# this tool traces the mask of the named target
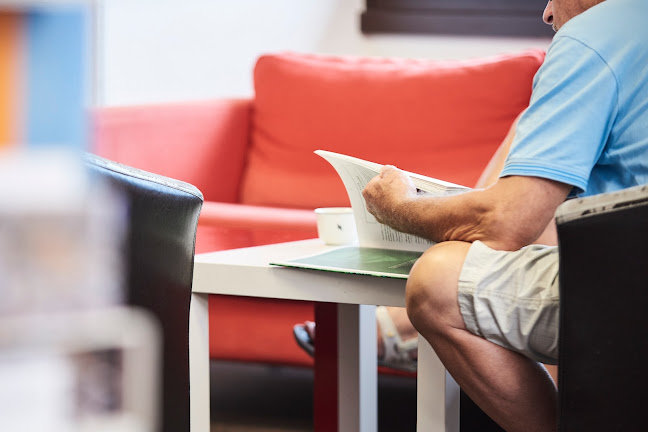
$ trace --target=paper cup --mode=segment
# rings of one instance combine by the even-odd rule
[[[317,220],[317,228],[319,238],[329,245],[337,245],[352,244],[357,242],[357,232],[353,212],[351,208],[341,207],[319,208],[315,209]]]

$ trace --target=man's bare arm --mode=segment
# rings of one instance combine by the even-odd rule
[[[488,188],[475,190],[459,195],[439,197],[418,194],[407,175],[393,167],[387,166],[367,186],[363,192],[369,210],[378,220],[400,231],[411,233],[436,241],[456,240],[469,241],[481,240],[492,248],[503,250],[515,250],[532,243],[539,237],[553,218],[556,209],[565,199],[572,186],[550,180],[535,177],[513,176],[503,178]]]

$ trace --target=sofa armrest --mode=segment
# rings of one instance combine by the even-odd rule
[[[137,106],[97,108],[94,113],[94,153],[111,160],[190,183],[202,191],[206,200],[226,202],[237,202],[239,193],[239,186],[249,144],[251,99],[223,99],[210,101]]]
[[[559,425],[561,431],[592,430],[641,430],[645,427],[646,385],[648,378],[648,348],[645,343],[648,333],[648,321],[645,316],[648,297],[648,185],[567,202],[559,208],[556,215],[560,253],[560,298],[561,304],[559,334]]]
[[[235,228],[281,230],[312,232],[316,229],[316,216],[313,210],[279,208],[216,202],[205,202],[199,220],[199,226],[218,226],[224,228]]]

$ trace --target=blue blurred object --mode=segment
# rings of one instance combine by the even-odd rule
[[[26,12],[26,79],[25,83],[26,99],[25,114],[26,140],[29,147],[59,146],[81,151],[89,148],[88,122],[86,116],[89,68],[89,44],[90,10],[88,6],[79,4],[65,6],[32,8]]]

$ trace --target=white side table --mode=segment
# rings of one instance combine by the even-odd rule
[[[332,432],[330,421],[337,418],[337,432],[377,432],[377,393],[375,305],[404,306],[405,280],[270,266],[268,262],[295,258],[328,250],[334,247],[325,245],[318,239],[309,240],[196,255],[195,262],[190,317],[190,366],[191,432],[209,432],[209,339],[207,295],[216,294],[324,302],[336,304],[337,327],[337,356],[331,361],[320,345],[316,357],[315,390],[315,431]],[[459,432],[459,388],[449,375],[428,343],[420,336],[417,384],[417,431]],[[317,404],[326,396],[318,397],[332,387],[329,381],[326,386],[318,382],[318,369],[337,372],[337,404],[325,404],[331,412],[322,413]],[[318,333],[321,325],[328,325],[318,321]]]

